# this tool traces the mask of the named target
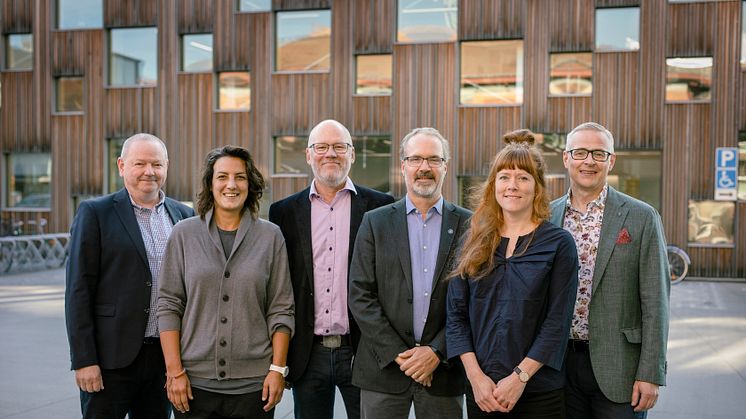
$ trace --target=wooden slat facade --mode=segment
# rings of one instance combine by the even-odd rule
[[[160,136],[169,147],[170,169],[166,187],[170,196],[192,202],[199,186],[199,172],[208,149],[226,144],[248,146],[269,185],[262,206],[308,186],[307,175],[273,175],[273,137],[284,135],[306,136],[320,119],[337,118],[355,135],[391,136],[392,142],[389,178],[395,196],[405,192],[399,169],[398,148],[402,136],[417,126],[435,126],[450,140],[453,158],[449,164],[445,190],[446,199],[458,200],[458,177],[485,176],[492,158],[502,146],[501,134],[523,126],[543,133],[565,133],[581,122],[593,119],[607,126],[615,136],[617,150],[661,151],[662,179],[661,211],[668,241],[686,249],[693,259],[691,275],[746,278],[746,202],[736,203],[734,247],[689,247],[687,229],[689,200],[711,200],[714,193],[714,152],[718,146],[736,146],[739,131],[746,131],[746,68],[741,68],[741,0],[671,3],[665,0],[462,0],[458,1],[458,42],[401,44],[396,41],[397,0],[272,0],[272,11],[254,13],[238,12],[236,0],[102,0],[104,29],[58,30],[54,21],[55,0],[0,0],[0,24],[3,34],[34,32],[34,62],[32,71],[1,71],[0,153],[33,152],[52,153],[52,206],[49,211],[21,211],[2,207],[0,217],[18,220],[49,220],[48,232],[68,230],[78,199],[107,193],[107,141],[145,131]],[[523,102],[513,106],[466,106],[459,103],[460,41],[523,39]],[[595,9],[610,7],[640,7],[640,50],[593,53],[593,92],[589,96],[559,97],[549,96],[550,53],[594,51]],[[331,64],[329,72],[281,73],[274,71],[275,11],[326,9],[332,9]],[[153,87],[108,87],[108,29],[144,26],[158,27],[158,85]],[[705,103],[665,103],[666,57],[713,57],[711,100]],[[393,55],[393,87],[391,96],[361,96],[355,94],[355,55],[383,53]],[[223,71],[249,71],[251,76],[251,110],[217,111],[216,74]],[[182,73],[180,67],[182,35],[193,33],[213,33],[213,71],[209,73]],[[53,113],[54,79],[61,76],[82,76],[84,88],[83,112],[64,114]],[[565,179],[553,177],[549,182],[552,195],[564,192]]]

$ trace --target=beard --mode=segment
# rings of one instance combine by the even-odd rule
[[[433,198],[440,192],[444,179],[442,176],[438,181],[432,171],[428,171],[426,172],[418,172],[411,184],[411,188],[414,195],[424,198]],[[421,179],[429,179],[433,180],[433,184],[423,185],[416,182]]]
[[[324,185],[332,188],[337,187],[345,182],[352,164],[339,161],[340,166],[334,168],[334,169],[319,167],[316,164],[312,165],[312,170],[315,178]]]

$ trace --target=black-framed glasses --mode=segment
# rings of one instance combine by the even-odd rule
[[[607,162],[612,153],[602,150],[595,149],[591,150],[583,148],[576,148],[578,149],[567,150],[573,160],[585,160],[588,156],[590,154],[593,160],[599,162]]]
[[[422,161],[427,161],[430,167],[441,167],[445,161],[445,159],[441,157],[430,157],[426,158],[419,156],[410,156],[402,159],[407,163],[408,166],[413,167],[418,167],[424,162]]]
[[[346,153],[349,149],[353,147],[351,144],[345,143],[325,144],[327,143],[316,143],[307,147],[314,150],[318,154],[326,154],[331,146],[334,152],[338,154],[342,154]]]

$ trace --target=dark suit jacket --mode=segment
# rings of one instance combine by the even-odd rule
[[[123,368],[132,363],[137,355],[143,342],[150,303],[152,279],[144,243],[127,190],[123,188],[120,192],[82,202],[72,224],[66,280],[65,303],[66,322],[73,370],[97,364],[104,369]],[[173,223],[194,215],[193,209],[167,197],[164,204]]]
[[[313,258],[311,238],[311,204],[309,199],[310,187],[304,190],[272,204],[269,210],[269,220],[280,227],[286,242],[295,301],[296,324],[295,333],[290,344],[288,356],[289,375],[286,380],[291,383],[299,379],[304,373],[309,360],[314,336],[314,299]],[[354,242],[364,213],[394,201],[392,196],[355,184],[356,194],[352,194],[349,247],[348,259],[352,258]],[[356,347],[360,336],[359,329],[355,323],[353,317],[349,315],[353,347]]]
[[[601,390],[608,399],[618,403],[629,403],[635,379],[665,386],[670,281],[665,239],[660,217],[655,209],[647,204],[617,191],[609,185],[593,275],[592,296],[589,308],[590,357],[594,375]],[[552,202],[552,223],[561,227],[563,223],[568,195],[564,196]],[[621,230],[627,230],[627,237],[620,240]]]
[[[413,327],[411,265],[405,199],[370,212],[364,216],[355,245],[350,275],[349,306],[361,330],[362,336],[353,367],[353,384],[367,390],[388,393],[403,393],[414,381],[400,370],[395,360],[399,353],[415,346]],[[420,345],[432,347],[444,356],[447,352],[445,345],[446,299],[448,286],[446,279],[462,235],[467,229],[472,212],[444,201],[440,240],[429,310]],[[434,372],[432,384],[426,391],[439,396],[455,396],[463,393],[465,380],[462,367],[458,359],[448,363],[441,363]]]

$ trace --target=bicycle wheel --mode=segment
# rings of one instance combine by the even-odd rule
[[[670,271],[671,283],[676,284],[682,281],[686,276],[688,269],[689,265],[683,255],[676,249],[671,249],[669,248],[667,252]]]
[[[12,257],[12,244],[3,242],[4,243],[0,243],[0,273],[4,273],[9,272],[13,262]]]

